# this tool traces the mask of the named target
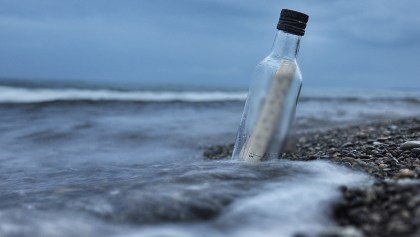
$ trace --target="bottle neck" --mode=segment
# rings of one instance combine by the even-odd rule
[[[300,44],[301,36],[283,32],[284,31],[279,30],[277,33],[270,55],[270,57],[275,58],[286,58],[290,60],[296,60],[298,53]]]

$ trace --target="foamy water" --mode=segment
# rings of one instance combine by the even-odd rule
[[[62,100],[60,101],[76,101],[80,100],[103,101],[132,101],[155,102],[182,101],[193,102],[243,100],[246,98],[246,92],[232,92],[214,91],[204,92],[188,91],[184,92],[166,91],[126,91],[99,89],[77,89],[25,88],[0,86],[0,103],[35,103]]]
[[[173,101],[196,102],[238,101],[244,101],[247,95],[247,91],[179,91],[161,90],[157,91],[139,90],[92,89],[60,88],[35,88],[4,86],[0,86],[0,103],[34,103],[54,101],[77,101],[82,100],[89,101],[131,101],[154,102],[168,102]],[[386,89],[372,91],[357,89],[324,90],[318,89],[304,90],[299,101],[338,101],[350,103],[365,102],[373,101],[378,102],[395,102],[402,101],[407,103],[420,104],[420,91],[416,90],[411,91],[403,90],[384,90]]]
[[[364,175],[322,161],[312,162],[269,162],[253,165],[228,162],[194,162],[190,164],[179,164],[129,167],[93,167],[70,170],[49,171],[41,170],[39,175],[30,173],[26,176],[42,182],[46,187],[23,193],[19,184],[15,188],[17,192],[12,200],[1,199],[8,202],[11,207],[0,210],[0,236],[100,236],[106,233],[107,236],[259,236],[292,236],[297,233],[313,234],[328,231],[335,231],[336,225],[330,220],[331,204],[340,198],[339,185],[352,186],[366,184],[369,179]],[[44,180],[47,174],[54,176],[54,180]],[[92,178],[88,170],[96,174]]]

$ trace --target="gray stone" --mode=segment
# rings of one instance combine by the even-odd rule
[[[384,169],[390,167],[386,164],[383,163],[379,164],[379,168]]]
[[[418,155],[420,155],[420,148],[414,148],[410,151]]]
[[[389,125],[388,128],[392,130],[396,130],[398,127],[399,126],[393,125]]]
[[[340,148],[342,149],[345,148],[355,146],[350,142],[345,142],[347,143],[342,144]]]
[[[408,141],[404,143],[399,147],[403,150],[407,150],[415,148],[420,148],[420,141]]]
[[[416,173],[413,171],[409,169],[402,169],[398,172],[397,177],[400,178],[411,178],[415,177]]]
[[[380,142],[384,142],[392,138],[390,137],[380,137],[376,139]]]

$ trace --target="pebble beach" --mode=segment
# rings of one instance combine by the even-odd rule
[[[341,187],[342,199],[334,204],[332,217],[342,230],[334,233],[326,233],[321,236],[364,236],[368,237],[409,236],[420,236],[420,118],[407,118],[406,119],[390,120],[333,128],[321,131],[314,131],[297,134],[295,139],[295,148],[292,152],[284,153],[282,159],[302,161],[319,160],[326,160],[353,170],[364,172],[372,178],[372,185],[358,188]],[[203,154],[206,159],[229,159],[232,151],[233,144],[208,147]]]

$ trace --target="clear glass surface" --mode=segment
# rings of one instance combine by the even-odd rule
[[[294,118],[296,106],[302,83],[302,77],[296,59],[299,50],[300,36],[278,31],[271,53],[260,63],[256,67],[241,120],[237,138],[233,153],[232,158],[248,161],[257,161],[265,159],[276,158],[280,157],[291,125]]]

